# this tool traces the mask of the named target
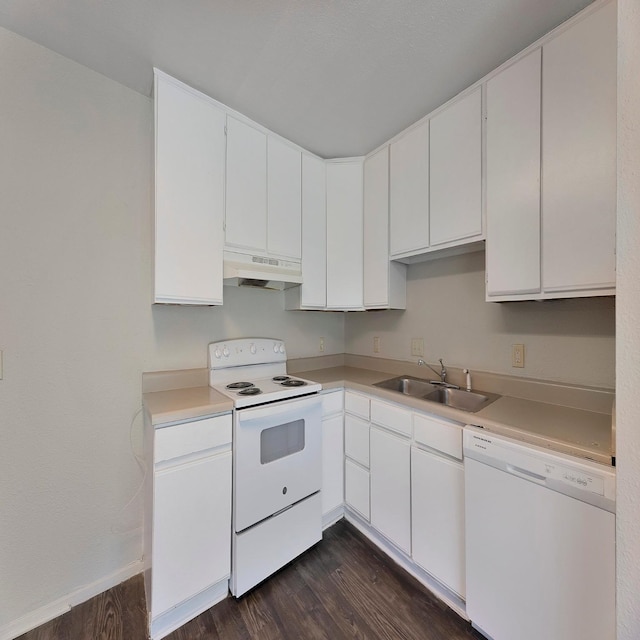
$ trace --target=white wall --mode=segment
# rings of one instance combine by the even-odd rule
[[[153,124],[152,101],[106,78],[0,28],[0,348],[4,353],[4,377],[0,385],[0,638],[20,628],[22,616],[60,613],[70,593],[97,581],[95,588],[141,557],[142,504],[137,491],[143,478],[130,448],[130,426],[133,420],[133,444],[138,447],[140,435],[141,378],[142,371],[205,366],[208,341],[252,334],[285,338],[291,357],[317,355],[317,340],[307,341],[307,335],[325,337],[326,353],[344,352],[344,315],[284,312],[282,293],[226,289],[223,308],[151,307],[151,205]]]
[[[595,386],[614,388],[615,350],[615,311],[613,298],[597,298],[534,302],[488,303],[484,301],[485,290],[484,252],[477,252],[409,266],[407,285],[407,309],[402,311],[349,314],[346,327],[346,348],[348,353],[415,361],[410,349],[412,338],[424,338],[425,360],[435,363],[441,356],[448,365],[492,372]],[[525,343],[525,369],[511,368],[511,347],[517,343]],[[373,354],[373,336],[381,337],[380,354]]]
[[[640,492],[640,415],[639,405],[640,389],[640,113],[640,5],[637,0],[618,0],[618,26],[619,38],[618,67],[618,224],[617,241],[618,245],[617,380],[616,391],[617,401],[617,577],[618,640],[637,640],[640,636],[640,514],[638,507]]]

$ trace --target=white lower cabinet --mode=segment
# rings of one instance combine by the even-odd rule
[[[231,451],[210,457],[169,468],[155,473],[153,590],[152,605],[154,612],[163,612],[195,595],[210,585],[228,576],[230,572],[230,527],[223,516],[230,506]]]
[[[368,521],[370,517],[370,478],[369,471],[347,458],[345,461],[345,503],[356,511]]]
[[[343,511],[342,506],[344,502],[344,440],[343,391],[341,390],[323,395],[322,440],[322,516],[331,516],[332,512],[338,510],[340,518]],[[334,520],[322,523],[325,527]]]
[[[231,554],[231,537],[232,419],[230,413],[167,426],[153,427],[147,423],[146,454],[151,472],[146,482],[144,551],[145,577],[150,637],[154,640],[161,638],[227,596]]]
[[[370,520],[370,476],[369,472],[370,426],[369,422],[370,406],[370,400],[368,396],[347,391],[345,397],[344,434],[345,464],[345,504],[350,507],[366,520]]]
[[[348,515],[359,515],[370,523],[366,524],[353,517],[355,524],[369,533],[371,537],[401,565],[413,572],[426,586],[459,610],[464,611],[465,583],[464,476],[461,423],[422,412],[372,396],[346,391],[345,396],[345,501]]]
[[[370,446],[370,427],[369,422],[347,413],[345,416],[345,455],[368,469],[369,466]]]
[[[410,440],[390,433],[372,425],[370,436],[371,513],[371,524],[393,543],[409,555],[411,550],[410,452]]]
[[[411,447],[411,499],[412,559],[440,582],[463,598],[465,594],[464,531],[464,468],[462,462],[445,458],[434,453]]]

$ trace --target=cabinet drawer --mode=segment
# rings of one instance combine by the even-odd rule
[[[414,414],[414,437],[416,442],[460,460],[462,459],[462,426],[456,423],[443,420],[428,416],[418,414]]]
[[[369,472],[348,460],[345,460],[345,500],[348,505],[355,510],[367,520],[370,518],[370,501]]]
[[[156,429],[154,449],[154,463],[156,463],[222,446],[232,442],[232,420],[231,413],[204,419]]]
[[[368,397],[350,392],[345,392],[345,411],[359,416],[369,421],[370,412],[369,414],[369,408],[370,402]]]
[[[357,417],[345,414],[345,454],[349,457],[368,468],[369,466],[369,423]]]
[[[343,390],[327,393],[322,395],[322,413],[323,417],[335,413],[341,412],[343,409]]]
[[[411,438],[412,428],[412,416],[411,412],[396,406],[375,400],[371,400],[371,422],[387,428],[407,436]]]

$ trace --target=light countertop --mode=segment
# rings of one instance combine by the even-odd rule
[[[492,432],[536,445],[606,464],[612,464],[613,446],[610,414],[505,395],[477,413],[471,413],[373,386],[377,382],[396,376],[392,373],[350,366],[295,371],[294,375],[321,383],[324,391],[334,388],[344,388],[365,393],[414,409],[466,424],[480,426]],[[194,386],[185,388],[150,392],[143,395],[144,404],[153,426],[228,412],[233,408],[232,400],[208,386]]]

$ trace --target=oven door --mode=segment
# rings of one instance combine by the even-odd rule
[[[258,522],[284,509],[319,490],[321,486],[321,400],[319,394],[251,408],[238,409],[234,413],[234,529],[238,533]]]

